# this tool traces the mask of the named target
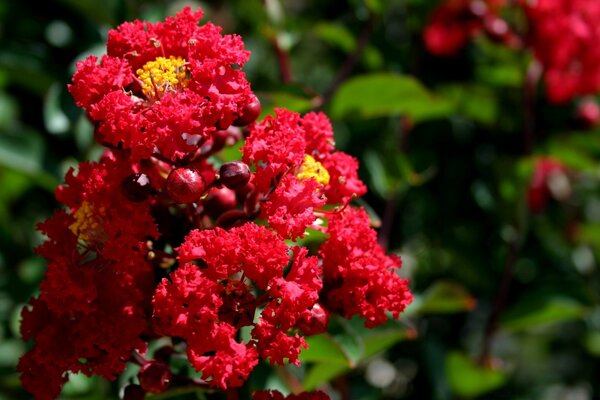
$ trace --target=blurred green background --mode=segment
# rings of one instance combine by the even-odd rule
[[[524,78],[531,55],[479,38],[454,58],[436,58],[426,53],[420,35],[436,0],[352,0],[329,2],[310,0],[232,0],[197,2],[124,0],[47,0],[42,10],[32,2],[0,0],[0,400],[29,398],[20,388],[15,366],[27,345],[19,340],[18,323],[21,307],[35,292],[45,270],[44,262],[31,250],[43,240],[34,225],[51,215],[57,205],[52,194],[68,168],[81,160],[97,158],[102,150],[93,143],[92,128],[66,91],[76,61],[90,54],[102,54],[107,30],[134,18],[158,21],[187,5],[201,6],[211,21],[241,35],[253,56],[244,69],[267,114],[278,105],[302,112],[318,108],[326,112],[334,123],[337,147],[361,159],[360,174],[371,190],[361,201],[379,222],[381,243],[404,258],[403,276],[410,278],[416,301],[400,320],[368,333],[355,320],[327,339],[314,337],[301,369],[292,370],[308,390],[325,384],[342,399],[577,399],[600,399],[600,150],[600,130],[579,130],[573,119],[575,105],[554,106],[545,102],[541,87],[533,105],[536,128],[533,148],[525,142]],[[551,198],[544,212],[533,214],[527,210],[526,193],[535,165],[535,155],[550,155],[567,166],[559,202]],[[64,389],[64,399],[115,399],[119,384],[76,376]],[[268,373],[252,385],[283,385],[276,375]],[[198,398],[191,394],[167,394],[159,398]]]

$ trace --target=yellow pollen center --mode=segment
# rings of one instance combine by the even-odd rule
[[[320,162],[316,161],[313,157],[309,155],[305,155],[303,163],[300,168],[300,171],[297,175],[298,178],[302,180],[313,178],[321,185],[327,185],[330,180],[330,176],[327,170],[323,166]]]
[[[180,57],[171,56],[168,58],[162,57],[158,57],[154,60],[148,62],[141,68],[136,71],[137,76],[142,82],[142,90],[145,95],[149,97],[159,97],[168,91],[175,91],[183,88],[187,86],[187,75],[186,60]]]
[[[75,222],[70,225],[69,228],[79,239],[87,242],[102,241],[105,235],[103,230],[99,222],[100,215],[104,213],[104,209],[103,207],[96,211],[92,205],[86,201],[84,201],[74,214]]]

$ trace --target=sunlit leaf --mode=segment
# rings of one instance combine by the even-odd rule
[[[340,87],[332,100],[331,113],[334,118],[373,118],[394,115],[407,115],[415,121],[419,121],[443,117],[449,114],[452,110],[452,105],[448,102],[431,94],[422,84],[412,77],[404,75],[379,73],[381,74],[362,75],[349,80]]]
[[[586,308],[581,304],[572,299],[557,296],[545,299],[532,299],[528,298],[516,304],[505,312],[501,320],[501,324],[502,328],[513,331],[523,330],[540,327],[545,325],[567,321],[580,318],[586,313]]]
[[[437,281],[422,294],[417,296],[407,311],[408,313],[431,314],[437,314],[462,312],[472,310],[476,304],[476,300],[464,287],[457,283],[445,281]]]
[[[474,398],[502,386],[506,380],[506,376],[500,371],[477,365],[465,355],[459,352],[451,352],[447,354],[445,362],[445,370],[449,385],[453,393],[464,398]]]
[[[341,364],[319,363],[309,368],[304,378],[303,383],[304,389],[307,391],[311,391],[316,389],[323,384],[350,370],[350,368]]]

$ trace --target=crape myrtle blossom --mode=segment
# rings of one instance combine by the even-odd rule
[[[564,103],[576,96],[592,95],[597,93],[600,88],[600,53],[597,44],[600,39],[600,30],[597,23],[600,18],[600,2],[584,0],[537,0],[537,1],[522,1],[529,24],[528,45],[532,48],[536,58],[542,65],[544,69],[544,79],[549,100],[555,103]]]
[[[76,176],[72,169],[68,174],[64,184],[58,188],[56,195],[67,208],[56,212],[52,218],[40,224],[39,228],[48,238],[36,251],[49,261],[45,278],[41,285],[40,296],[24,309],[21,330],[24,339],[35,339],[35,345],[20,361],[18,368],[21,373],[24,386],[38,399],[53,399],[58,397],[61,385],[67,380],[66,371],[81,372],[87,375],[97,374],[112,380],[125,369],[126,361],[134,349],[144,351],[147,343],[140,337],[147,331],[154,281],[153,269],[147,261],[143,241],[158,235],[151,216],[149,202],[133,203],[127,200],[120,189],[121,181],[136,169],[129,160],[109,152],[99,163],[82,163]]]
[[[428,50],[433,54],[440,56],[451,56],[459,52],[468,42],[472,37],[485,33],[492,39],[513,45],[516,38],[510,31],[505,21],[498,16],[500,8],[505,4],[506,0],[446,0],[433,10],[423,34],[424,42]]]
[[[135,380],[125,381],[124,398],[130,400],[188,383],[202,389],[225,390],[243,386],[261,359],[273,365],[299,364],[299,355],[308,345],[305,337],[326,332],[331,316],[362,317],[367,327],[374,327],[399,314],[413,299],[406,282],[397,275],[402,260],[386,254],[377,241],[366,211],[352,207],[351,201],[367,192],[358,175],[358,160],[335,149],[331,123],[323,113],[298,114],[281,108],[256,123],[261,108],[240,68],[248,57],[239,36],[221,36],[217,26],[197,24],[203,13],[188,8],[156,25],[143,22],[124,23],[108,34],[108,55],[99,60],[91,57],[80,63],[69,88],[78,105],[85,109],[96,128],[96,139],[108,148],[98,162],[84,162],[68,172],[55,197],[64,207],[38,227],[48,238],[36,251],[48,260],[48,269],[38,297],[31,300],[22,313],[21,335],[34,344],[18,363],[23,385],[37,399],[57,399],[69,373],[95,374],[114,381],[131,362],[141,366]],[[323,392],[283,396],[280,392],[256,392],[254,399],[327,399]],[[185,376],[170,364],[173,356],[184,357],[200,377]],[[241,160],[223,159],[222,148],[243,140]],[[317,230],[324,236],[309,252],[300,239]],[[169,343],[150,354],[149,345],[161,338]],[[245,126],[245,134],[230,124]]]
[[[452,56],[458,53],[472,37],[484,33],[491,39],[514,48],[530,50],[542,68],[547,97],[551,103],[565,103],[576,97],[596,94],[600,89],[600,53],[597,49],[600,33],[597,22],[600,17],[600,2],[585,0],[521,0],[510,2],[503,0],[444,0],[432,13],[423,33],[424,43],[429,52],[438,56]],[[502,9],[509,6],[516,6],[524,13],[527,29],[519,37],[502,17]]]
[[[203,13],[186,8],[175,16],[154,24],[142,21],[126,22],[108,33],[107,54],[99,60],[93,55],[79,62],[69,89],[77,105],[83,108],[95,124],[97,138],[101,143],[130,149],[133,160],[147,158],[157,152],[169,159],[179,159],[196,150],[198,141],[205,142],[216,129],[225,129],[244,114],[245,109],[255,100],[244,74],[240,69],[250,56],[238,35],[220,35],[221,28],[209,23],[199,26]]]

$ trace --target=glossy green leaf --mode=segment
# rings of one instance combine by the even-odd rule
[[[449,352],[446,357],[445,362],[445,372],[450,387],[453,393],[464,398],[474,398],[502,386],[506,380],[506,376],[500,371],[480,366],[475,363],[464,354],[459,352]]]
[[[483,124],[492,124],[498,116],[498,101],[494,92],[488,87],[477,85],[460,85],[456,84],[443,87],[437,91],[442,97],[455,104],[457,113],[461,114],[470,119]]]
[[[369,357],[387,350],[397,343],[412,337],[414,335],[413,331],[406,328],[402,328],[398,327],[397,329],[391,329],[379,330],[375,329],[373,333],[363,338],[364,348],[364,354],[365,358]]]
[[[309,347],[301,352],[299,356],[300,361],[305,362],[326,362],[332,364],[344,365],[344,366],[349,367],[349,361],[340,343],[327,333],[308,337],[307,336],[306,341]]]
[[[311,391],[316,389],[322,385],[350,370],[350,368],[341,364],[319,363],[309,368],[304,378],[303,383],[304,389],[307,391]]]
[[[581,318],[586,313],[586,308],[581,304],[572,299],[557,296],[546,299],[533,299],[527,298],[519,302],[505,312],[501,320],[501,327],[508,330],[515,331],[525,330],[547,325]]]
[[[454,313],[467,311],[473,309],[476,303],[475,299],[464,287],[457,283],[445,281],[438,281],[431,286],[422,294],[417,296],[409,308],[409,313],[430,314]]]
[[[418,81],[410,76],[395,74],[378,73],[356,77],[345,82],[334,95],[331,106],[331,113],[334,118],[373,118],[394,115],[407,115],[416,121],[439,118],[448,115],[452,110],[452,105],[448,102],[434,96]]]
[[[328,44],[339,48],[346,52],[350,52],[354,47],[356,43],[354,35],[345,27],[343,25],[325,22],[319,22],[313,29],[313,31],[317,36]]]

